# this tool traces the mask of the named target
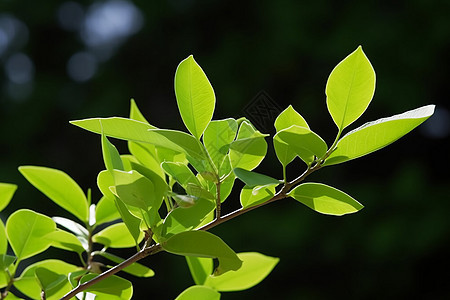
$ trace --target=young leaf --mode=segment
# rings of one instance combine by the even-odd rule
[[[333,165],[366,155],[382,148],[392,143],[406,134],[422,123],[434,113],[435,105],[429,105],[423,107],[390,117],[381,119],[367,123],[348,133],[337,143],[336,150],[325,160],[325,165]]]
[[[86,291],[93,293],[96,295],[95,299],[100,299],[104,300],[108,299],[115,300],[128,300],[132,298],[133,292],[133,288],[131,282],[125,279],[113,275],[102,280],[87,288]],[[93,279],[93,278],[97,277],[97,274],[88,274],[83,276],[80,283],[83,283]]]
[[[289,196],[311,208],[316,211],[324,214],[340,216],[343,215],[356,212],[363,208],[362,205],[350,196],[339,190],[323,184],[315,183],[304,183],[296,187],[287,194]]]
[[[242,262],[235,253],[223,240],[209,232],[203,231],[188,231],[186,232],[182,232],[173,236],[160,244],[164,250],[171,253],[186,256],[206,257],[217,258],[220,262],[213,275],[218,276],[232,270],[237,270],[241,267]]]
[[[26,179],[39,190],[57,204],[74,215],[82,221],[87,223],[88,219],[88,201],[83,191],[77,183],[67,174],[59,170],[44,167],[32,166],[22,166],[18,169]]]
[[[287,150],[283,148],[280,149],[280,146],[287,147],[292,152],[299,156],[305,163],[309,164],[313,162],[315,156],[320,158],[324,156],[327,150],[327,146],[321,137],[316,134],[307,128],[294,125],[280,131],[274,136],[274,146],[279,159],[282,164],[287,163],[293,160],[289,158],[284,158]]]
[[[130,212],[124,203],[109,190],[109,187],[114,186],[114,179],[109,171],[101,171],[98,175],[97,180],[97,184],[100,190],[105,197],[112,199],[114,201],[116,208],[120,215],[123,221],[126,225],[130,233],[133,237],[137,243],[138,238],[140,234],[140,224],[141,220],[130,213]]]
[[[281,183],[280,181],[269,176],[265,175],[239,168],[235,168],[234,170],[234,174],[248,186],[250,187],[254,187],[258,185],[277,185]]]
[[[134,239],[130,234],[125,224],[123,223],[116,223],[108,227],[97,233],[92,237],[93,241],[102,244],[106,247],[117,248],[125,248],[132,247],[136,245],[136,241]],[[141,232],[139,236],[138,241],[139,243],[143,238],[143,233]]]
[[[144,166],[159,176],[163,179],[165,179],[165,175],[160,165],[161,162],[157,159],[157,151],[154,145],[148,144],[149,143],[144,143],[128,142],[128,148],[130,152],[134,157],[135,161],[131,160],[133,163],[138,164]]]
[[[306,121],[292,106],[293,105],[289,105],[276,119],[274,125],[276,129],[277,132],[290,127],[293,125],[296,125],[302,127],[309,128],[309,127]]]
[[[215,96],[214,91],[209,81],[204,72],[194,59],[192,54],[178,65],[175,76],[175,92],[179,110],[184,123],[189,131],[199,140],[213,115],[215,104]]]
[[[7,250],[8,244],[6,233],[6,230],[2,220],[0,218],[0,255],[2,254],[6,254]]]
[[[218,276],[209,276],[204,283],[207,286],[211,287],[220,292],[237,291],[248,289],[256,285],[266,278],[277,264],[279,262],[278,258],[266,256],[262,254],[254,252],[250,252],[246,253],[237,253],[238,257],[243,261],[242,267],[236,271],[231,271],[225,274]]]
[[[340,132],[349,125],[359,118],[367,108],[373,97],[375,89],[375,72],[370,62],[364,53],[360,45],[358,48],[343,60],[334,68],[329,77],[326,85],[327,105],[329,111]]]
[[[208,276],[212,274],[213,270],[213,259],[211,258],[199,257],[189,256],[185,256],[191,274],[195,283],[198,285],[203,285]]]
[[[88,231],[85,227],[78,223],[72,220],[66,218],[60,217],[52,217],[53,221],[59,225],[69,230],[77,236],[79,236],[83,237],[87,239],[89,235]]]
[[[258,166],[264,158],[267,152],[267,144],[264,138],[266,136],[255,130],[251,124],[245,121],[241,123],[236,140],[230,144],[230,150],[230,155],[229,153],[232,168],[240,168],[248,170],[252,170]]]
[[[16,258],[17,257],[5,254],[0,254],[0,270],[5,270],[8,268],[15,262]]]
[[[212,201],[200,198],[196,202],[193,206],[185,208],[181,207],[176,208],[171,211],[166,217],[162,226],[162,236],[167,238],[173,235],[184,231],[191,230],[197,228],[208,215],[215,207],[215,203]]]
[[[164,171],[178,182],[182,187],[186,189],[188,184],[193,184],[199,186],[200,184],[198,180],[194,174],[192,172],[187,165],[181,163],[167,162],[163,162],[161,165]]]
[[[260,186],[250,187],[246,185],[241,191],[240,197],[240,201],[243,208],[247,208],[253,206],[258,205],[265,202],[273,197],[275,193],[275,188],[279,183],[275,184],[271,184]]]
[[[215,165],[217,169],[219,169],[229,151],[230,145],[233,141],[236,135],[238,127],[236,120],[231,118],[215,121],[210,122],[204,133],[203,142],[211,159]],[[219,174],[220,177],[225,174]]]
[[[62,249],[79,253],[81,253],[88,250],[87,244],[86,246],[86,250],[85,248],[80,241],[76,236],[68,232],[61,230],[57,229],[57,230],[50,233],[45,236],[45,238],[49,240],[51,242],[51,246]]]
[[[153,277],[154,275],[154,271],[147,267],[141,264],[137,263],[133,263],[122,270],[123,271],[138,277]],[[100,255],[113,262],[118,264],[123,262],[125,260],[124,259],[117,256],[108,252],[100,251],[99,254]]]
[[[58,274],[52,271],[42,267],[35,268],[35,275],[38,283],[41,288],[45,293],[46,298],[50,297],[64,287],[64,286],[67,281],[67,276],[62,274]]]
[[[46,216],[27,209],[21,209],[11,214],[6,223],[6,231],[9,242],[19,261],[44,251],[51,245],[51,241],[44,238],[47,234],[56,230],[56,224],[52,219]]]
[[[123,164],[118,151],[114,145],[108,140],[104,133],[102,133],[101,137],[101,141],[103,157],[106,169],[110,171],[114,170],[115,169],[119,170],[123,170]]]
[[[130,119],[131,119],[145,123],[149,124],[149,123],[145,117],[143,115],[139,109],[134,99],[131,99],[130,102]]]
[[[213,289],[207,286],[197,285],[188,288],[181,293],[175,300],[220,300],[221,295],[220,294],[220,293]]]
[[[0,211],[1,211],[8,205],[14,194],[17,188],[17,185],[6,183],[0,183]]]
[[[120,214],[117,209],[115,205],[114,200],[104,196],[104,197],[101,198],[97,204],[95,209],[96,225],[100,225],[104,223],[110,222],[116,220],[120,218]]]
[[[155,127],[149,124],[126,118],[116,117],[109,118],[91,118],[87,119],[70,121],[70,123],[83,129],[99,134],[103,133],[107,136],[120,139],[133,141],[144,142],[148,142],[147,131],[150,129],[155,129]]]
[[[126,172],[117,170],[113,170],[115,185],[115,195],[119,197],[125,204],[143,209],[145,212],[157,202],[155,198],[154,191],[154,187],[152,182],[142,175],[135,171]],[[159,210],[159,207],[155,208]]]
[[[54,300],[59,299],[67,293],[73,288],[67,279],[67,275],[72,272],[82,269],[78,267],[59,260],[52,259],[48,260],[44,260],[30,265],[21,273],[20,277],[15,280],[14,285],[19,291],[27,296],[32,299],[40,299],[41,288],[36,280],[35,274],[36,268],[44,268],[56,274],[60,275],[64,275],[66,279],[62,285],[62,282],[60,287],[58,284],[58,289],[46,298],[49,300]]]

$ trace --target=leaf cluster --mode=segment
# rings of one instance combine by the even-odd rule
[[[195,285],[182,292],[176,299],[220,299],[221,292],[238,291],[250,288],[262,281],[278,263],[278,259],[254,252],[237,253],[219,237],[209,232],[211,228],[263,205],[288,198],[292,198],[319,213],[338,216],[358,212],[363,206],[347,193],[323,183],[305,181],[308,176],[321,168],[345,162],[371,153],[392,143],[422,123],[433,114],[434,106],[430,105],[390,117],[367,123],[343,135],[345,129],[359,118],[369,106],[375,92],[375,72],[363,49],[359,47],[335,67],[328,78],[326,89],[328,111],[337,127],[336,139],[329,144],[310,128],[306,120],[291,105],[280,113],[274,124],[277,133],[272,137],[274,149],[283,171],[283,178],[278,179],[254,171],[266,156],[269,135],[261,132],[246,118],[213,120],[216,99],[213,88],[206,75],[191,55],[180,63],[175,74],[175,94],[180,114],[188,132],[159,128],[149,123],[132,99],[129,117],[94,118],[72,121],[72,124],[99,135],[105,169],[98,174],[97,185],[103,196],[93,203],[90,190],[85,192],[69,175],[59,170],[37,166],[23,166],[18,169],[28,181],[55,203],[73,215],[73,219],[56,216],[52,218],[24,208],[13,213],[4,224],[0,221],[0,287],[4,288],[1,298],[14,299],[14,295],[9,291],[12,286],[32,299],[67,299],[95,294],[95,299],[131,299],[133,292],[132,282],[114,274],[122,271],[141,277],[154,277],[154,271],[136,261],[162,251],[185,257]],[[16,273],[18,265],[26,259],[44,251],[50,246],[77,253],[80,258],[80,267],[58,260],[46,260],[31,264],[20,275]],[[221,206],[228,199],[237,178],[245,184],[240,193],[240,208],[227,215],[222,215]],[[288,179],[285,168],[296,159],[303,161],[306,169],[293,180]],[[0,184],[0,209],[7,205],[17,187],[10,184]],[[109,249],[135,247],[137,253],[129,258],[121,258],[112,253]],[[127,140],[129,153],[120,154],[110,138]],[[9,244],[15,255],[6,255]]]

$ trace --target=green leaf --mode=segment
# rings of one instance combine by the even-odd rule
[[[335,188],[323,184],[315,183],[304,183],[296,187],[287,194],[287,195],[304,204],[314,210],[321,213],[331,215],[336,215],[338,216],[356,212],[363,208],[363,206],[349,195]]]
[[[106,223],[116,220],[120,218],[120,214],[117,209],[115,205],[114,200],[104,196],[99,201],[96,206],[95,212],[96,220],[96,225],[100,225]]]
[[[120,139],[133,141],[144,142],[148,141],[147,131],[150,129],[154,129],[155,127],[146,123],[126,118],[116,117],[112,117],[110,118],[91,118],[87,119],[70,121],[70,123],[74,125],[89,131],[99,134],[103,132],[107,136]]]
[[[116,169],[119,170],[123,170],[123,164],[118,151],[114,145],[108,140],[104,133],[102,133],[101,137],[101,141],[103,157],[106,169],[112,172],[112,170]]]
[[[381,119],[367,123],[348,133],[337,143],[336,150],[325,160],[325,165],[332,165],[340,163],[366,155],[382,148],[392,143],[406,134],[422,123],[434,113],[435,105],[429,105],[423,107],[390,117]]]
[[[16,258],[17,257],[5,254],[0,254],[0,270],[5,270],[8,268],[15,262]]]
[[[265,175],[239,168],[235,168],[234,170],[234,174],[248,186],[250,187],[254,187],[258,185],[277,185],[281,183],[280,181],[269,176]]]
[[[131,99],[130,102],[130,119],[136,120],[141,122],[149,124],[149,123],[145,117],[143,115],[139,109],[134,99]]]
[[[53,221],[59,225],[64,227],[72,232],[77,236],[81,236],[87,238],[88,238],[89,234],[88,230],[82,225],[72,220],[66,218],[60,217],[52,217]]]
[[[213,259],[211,258],[199,257],[189,256],[185,256],[189,269],[194,281],[197,285],[201,285],[205,283],[205,281],[209,275],[211,275],[213,271]]]
[[[1,211],[8,205],[14,194],[17,188],[17,185],[13,184],[5,183],[0,183],[0,211]]]
[[[51,245],[50,241],[44,238],[47,234],[56,230],[56,224],[52,219],[46,216],[27,209],[21,209],[11,214],[6,223],[6,231],[9,242],[19,261],[44,251]]]
[[[133,288],[131,282],[125,279],[113,275],[102,280],[87,288],[86,291],[93,293],[96,295],[95,299],[110,300],[119,300],[117,299],[127,300],[131,299],[133,294]],[[97,274],[87,274],[81,279],[81,283],[83,283],[93,279],[93,278],[97,277]]]
[[[136,245],[140,234],[140,226],[141,220],[130,213],[130,212],[124,203],[109,190],[109,186],[114,186],[114,179],[109,171],[101,171],[98,175],[97,180],[97,184],[100,190],[105,197],[112,199],[114,201],[116,208],[120,215],[123,221],[126,225],[130,233],[136,241]]]
[[[161,244],[164,250],[171,253],[186,256],[207,257],[219,259],[219,264],[213,275],[218,276],[232,270],[237,270],[241,267],[242,262],[235,253],[223,240],[209,232],[203,231],[189,231],[185,232],[182,232],[171,237]]]
[[[278,258],[266,256],[262,254],[254,252],[249,252],[247,253],[237,253],[238,257],[243,261],[242,267],[236,271],[231,271],[225,274],[218,276],[209,276],[204,284],[211,287],[220,292],[237,291],[248,289],[260,283],[263,279],[267,277],[280,260]]]
[[[107,247],[116,248],[126,248],[135,246],[136,242],[133,237],[128,230],[126,225],[123,223],[118,223],[111,225],[99,232],[95,234],[92,238],[94,242],[102,244]],[[143,238],[143,233],[141,232],[139,236],[138,241],[139,243]]]
[[[375,72],[370,62],[364,53],[360,45],[358,48],[343,60],[334,68],[329,77],[326,85],[327,105],[329,111],[340,132],[349,125],[359,118],[367,108],[371,101],[375,90]]]
[[[155,275],[153,270],[141,264],[137,263],[134,263],[121,270],[123,271],[138,277],[152,277]],[[102,251],[98,253],[98,254],[113,262],[119,264],[126,260],[113,254],[106,252]]]
[[[35,270],[35,275],[37,279],[38,283],[41,288],[45,293],[46,297],[48,297],[55,293],[60,289],[64,287],[64,286],[67,281],[67,276],[62,274],[58,274],[52,271],[42,267],[37,267]]]
[[[258,166],[264,158],[267,152],[267,144],[264,138],[266,136],[255,130],[250,123],[245,121],[241,123],[236,140],[231,143],[230,148],[230,155],[229,153],[232,168],[240,168],[248,170],[252,170]]]
[[[68,232],[61,230],[57,230],[46,235],[45,238],[49,240],[51,242],[51,246],[62,249],[79,253],[81,253],[88,250],[89,249],[85,249],[79,239],[74,235]]]
[[[23,300],[23,298],[20,298],[11,293],[11,291],[9,291],[5,299],[6,300]]]
[[[183,207],[179,207],[172,210],[166,217],[162,226],[162,232],[161,234],[165,237],[169,237],[173,235],[184,231],[191,230],[197,228],[208,215],[212,211],[215,209],[215,203],[212,201],[200,198],[195,203],[193,206],[185,208]]]
[[[26,179],[39,190],[57,204],[84,222],[88,222],[88,201],[83,191],[77,183],[67,174],[59,170],[44,167],[32,166],[22,166],[18,169]]]
[[[253,206],[258,205],[267,201],[272,198],[275,194],[275,188],[278,184],[271,184],[260,186],[250,187],[246,185],[241,191],[240,197],[240,201],[243,208],[247,208]]]
[[[324,156],[327,150],[327,146],[321,137],[316,134],[307,128],[294,125],[280,131],[274,136],[274,146],[278,157],[284,166],[283,161],[289,163],[288,159],[283,159],[283,156],[286,150],[284,148],[280,149],[280,144],[283,143],[287,145],[290,150],[300,157],[305,163],[309,164],[314,161],[314,156],[320,158]]]
[[[235,119],[229,118],[228,119],[213,121],[210,122],[204,133],[203,142],[211,159],[216,167],[220,172],[220,168],[225,158],[229,151],[230,145],[233,141],[236,135],[238,129],[238,125]],[[219,172],[219,177],[225,174]]]
[[[278,117],[276,119],[274,124],[277,132],[290,127],[293,125],[297,125],[297,126],[309,128],[309,127],[306,121],[292,106],[293,105],[289,105],[284,111],[280,113]]]
[[[132,206],[140,208],[146,211],[155,204],[156,200],[154,197],[154,187],[152,182],[142,175],[136,171],[124,172],[125,171],[114,170],[115,191],[117,196],[126,204]]]
[[[67,274],[82,269],[78,267],[59,260],[52,259],[48,260],[44,260],[33,264],[27,267],[22,273],[18,279],[14,282],[14,286],[21,292],[32,299],[40,299],[41,288],[36,280],[35,274],[36,268],[44,268],[56,274],[60,275],[64,275],[66,279],[67,279]],[[68,280],[65,280],[64,283],[60,283],[54,291],[52,291],[51,295],[47,295],[47,300],[59,299],[67,293],[72,289],[72,287]]]
[[[6,254],[8,245],[7,237],[6,234],[6,230],[2,220],[0,218],[0,254]]]
[[[220,293],[209,287],[200,285],[196,285],[188,288],[181,293],[175,300],[220,300],[221,295],[220,294]]]
[[[188,184],[193,184],[199,186],[200,184],[198,180],[194,174],[192,172],[187,165],[181,163],[167,162],[163,162],[161,165],[164,171],[178,182],[182,187],[186,189]]]
[[[129,160],[135,164],[139,164],[148,169],[159,176],[163,179],[165,179],[165,175],[160,165],[161,162],[157,159],[157,151],[154,145],[149,144],[132,142],[128,142],[128,148],[130,152],[137,161]]]
[[[192,54],[178,65],[175,76],[175,92],[179,110],[184,123],[189,131],[199,140],[213,115],[215,104],[215,96],[214,91],[209,81],[204,72],[194,59]]]

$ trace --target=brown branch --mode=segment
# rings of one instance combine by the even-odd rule
[[[75,296],[79,293],[85,290],[89,287],[100,281],[105,279],[113,275],[127,267],[132,264],[150,255],[152,255],[162,251],[162,247],[158,244],[156,244],[149,247],[143,249],[132,256],[126,260],[112,268],[104,272],[91,280],[79,285],[61,298],[60,300],[68,300]]]

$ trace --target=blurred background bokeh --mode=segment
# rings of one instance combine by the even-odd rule
[[[416,130],[387,148],[358,160],[327,168],[311,176],[310,180],[329,184],[347,192],[366,206],[360,213],[341,217],[320,215],[292,200],[274,203],[213,229],[237,252],[254,251],[282,258],[273,272],[261,285],[243,292],[224,293],[221,299],[449,299],[448,279],[450,244],[449,150],[448,141],[450,118],[448,100],[450,56],[450,1],[401,1],[202,1],[198,0],[144,1],[111,0],[101,1],[44,1],[0,0],[0,182],[16,183],[20,186],[12,202],[1,216],[3,220],[14,210],[27,207],[50,215],[65,215],[60,209],[22,178],[17,170],[18,166],[28,164],[47,166],[68,172],[84,189],[93,188],[94,200],[101,196],[96,187],[96,174],[103,169],[99,137],[70,125],[69,120],[93,117],[128,116],[130,98],[134,98],[146,117],[157,127],[185,130],[178,113],[173,88],[174,73],[178,63],[192,53],[208,76],[215,90],[217,101],[214,119],[246,115],[246,108],[261,91],[283,109],[291,104],[306,118],[312,129],[332,143],[337,129],[326,110],[324,89],[328,75],[336,64],[361,44],[377,73],[377,87],[372,105],[353,126],[429,104],[437,104],[435,115]],[[160,254],[142,261],[156,271],[156,277],[148,279],[132,279],[135,285],[135,299],[172,299],[193,282],[182,257]],[[266,159],[257,171],[281,177],[281,169],[271,149]],[[50,248],[45,256],[60,256],[76,262],[77,256]],[[305,167],[298,161],[289,171],[288,176],[294,179]],[[122,153],[126,151],[126,143],[114,141]],[[227,202],[238,202],[235,194]]]

